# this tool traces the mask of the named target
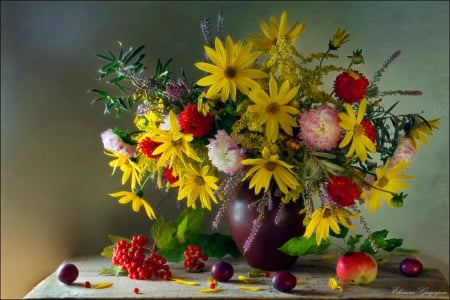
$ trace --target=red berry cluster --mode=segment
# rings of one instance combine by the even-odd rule
[[[207,255],[203,254],[200,247],[195,245],[189,245],[185,251],[184,252],[185,258],[183,261],[183,263],[186,269],[186,271],[191,272],[198,272],[203,271],[204,267],[205,267],[205,263],[208,259]]]
[[[170,268],[167,264],[167,260],[159,254],[151,251],[149,256],[147,258],[145,252],[151,250],[144,246],[150,241],[144,235],[132,236],[131,244],[124,240],[117,242],[113,250],[112,264],[121,266],[122,270],[127,271],[129,279],[143,279],[162,278],[166,280],[170,280],[171,276]]]

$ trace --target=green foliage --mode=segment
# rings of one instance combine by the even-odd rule
[[[203,253],[210,257],[221,258],[227,255],[238,257],[240,253],[231,237],[228,235],[217,233],[207,234],[203,233],[203,225],[205,209],[189,209],[185,208],[179,215],[174,222],[168,222],[161,216],[157,218],[150,228],[150,236],[153,240],[155,244],[149,248],[153,251],[157,251],[170,262],[179,262],[184,259],[184,252],[188,245],[197,245],[201,248]],[[107,258],[112,258],[114,248],[116,243],[122,240],[129,242],[132,240],[125,237],[113,235],[108,235],[112,244],[103,248],[101,255]],[[122,275],[114,265],[113,267],[102,270],[102,273],[106,275]]]
[[[375,254],[379,250],[383,250],[387,252],[392,252],[403,244],[403,239],[395,238],[387,238],[388,234],[388,230],[384,229],[377,231],[373,232],[367,239],[362,240],[363,236],[360,234],[349,236],[347,240],[345,240],[348,230],[344,233],[338,236],[334,234],[334,236],[340,238],[344,239],[346,246],[345,252],[353,252],[357,250],[371,254]]]
[[[375,232],[371,234],[371,239],[365,239],[363,243],[359,246],[360,251],[369,253],[370,254],[375,254],[376,252],[372,246],[372,242],[377,248],[388,252],[392,252],[396,248],[401,246],[403,242],[403,239],[391,238],[387,240],[388,230],[381,230]]]
[[[315,233],[309,238],[303,237],[295,237],[289,240],[278,249],[288,255],[295,256],[302,256],[310,254],[321,254],[327,251],[331,243],[328,239],[321,241],[320,245],[317,246]]]
[[[204,234],[203,229],[204,209],[184,209],[173,223],[167,223],[160,217],[152,227],[151,232],[152,237],[156,242],[160,252],[168,261],[177,262],[181,261],[184,257],[184,251],[189,244],[201,246],[203,253],[210,257],[221,258],[226,255],[230,255],[236,257],[240,255],[234,242],[229,236],[217,233],[209,234]]]
[[[98,95],[92,102],[103,102],[105,106],[104,114],[108,114],[112,108],[116,111],[116,115],[119,116],[125,111],[130,111],[133,107],[134,101],[132,92],[137,88],[142,87],[143,81],[140,75],[145,68],[141,61],[146,55],[140,53],[144,46],[143,44],[135,49],[131,47],[125,52],[123,48],[119,41],[120,49],[119,53],[115,56],[109,49],[107,55],[99,54],[96,56],[107,64],[99,69],[100,74],[99,79],[100,80],[119,91],[119,95],[114,95],[109,91],[97,89],[91,89],[87,91]]]
[[[112,244],[104,247],[101,253],[101,255],[107,258],[112,258],[113,254],[113,249],[116,243],[121,241],[122,239],[128,242],[132,241],[130,239],[125,237],[113,235],[109,234],[109,239]]]
[[[122,276],[127,274],[127,272],[123,270],[122,269],[121,267],[116,265],[112,265],[111,267],[102,267],[100,271],[99,270],[99,275],[112,276]]]

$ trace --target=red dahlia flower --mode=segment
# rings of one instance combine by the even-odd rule
[[[171,169],[167,167],[164,170],[164,174],[166,178],[170,185],[171,184],[172,184],[176,182],[177,180],[178,182],[178,177],[175,177],[173,174]]]
[[[180,125],[184,132],[192,134],[198,138],[206,136],[213,128],[213,117],[211,114],[205,115],[198,111],[196,104],[188,104],[184,109],[179,115],[178,118]]]
[[[334,85],[334,92],[337,98],[350,104],[358,102],[365,96],[369,82],[364,76],[363,74],[357,71],[352,71],[348,72],[344,72],[338,75],[335,80]]]
[[[159,158],[161,154],[157,155],[152,155],[153,151],[162,143],[160,143],[153,141],[150,137],[146,137],[139,143],[138,147],[142,153],[146,155],[149,158],[151,158],[155,159]]]
[[[350,206],[355,204],[356,199],[360,198],[361,193],[360,188],[351,178],[344,176],[331,176],[327,184],[327,191],[331,198],[335,202],[341,206]]]
[[[361,126],[363,126],[364,130],[364,135],[368,137],[371,141],[375,143],[376,137],[376,130],[374,126],[370,120],[366,118],[361,121]]]

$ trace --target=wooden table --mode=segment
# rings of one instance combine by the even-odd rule
[[[328,278],[335,276],[335,268],[336,258],[327,260],[316,256],[301,257],[290,271],[296,275],[300,283],[289,293],[282,293],[272,288],[271,278],[260,277],[258,284],[247,284],[237,279],[239,275],[248,275],[249,267],[242,259],[226,259],[234,266],[235,274],[228,283],[218,283],[217,287],[224,291],[213,293],[203,293],[199,291],[209,287],[208,280],[210,276],[209,272],[197,273],[187,273],[182,267],[181,263],[169,263],[173,276],[185,280],[198,282],[198,286],[189,286],[180,284],[173,281],[155,280],[132,280],[124,276],[113,276],[97,275],[102,267],[111,267],[110,261],[98,255],[75,257],[67,261],[75,264],[79,269],[79,277],[71,286],[59,282],[56,276],[56,271],[31,290],[24,298],[29,299],[82,298],[87,299],[120,299],[127,298],[150,299],[205,299],[209,298],[222,299],[290,299],[294,298],[315,299],[449,299],[449,285],[439,271],[435,269],[426,269],[419,277],[404,277],[398,270],[399,257],[390,257],[389,262],[379,265],[378,276],[376,280],[370,284],[363,286],[343,285],[343,291],[332,290],[328,286]],[[91,285],[102,282],[111,282],[112,286],[100,289],[84,288],[83,283],[88,280]],[[249,286],[263,289],[254,291],[242,289]],[[207,266],[211,265],[216,260],[210,259]],[[139,288],[139,294],[134,293],[134,288]]]

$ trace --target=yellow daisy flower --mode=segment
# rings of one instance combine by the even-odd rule
[[[230,96],[232,100],[236,100],[236,91],[238,90],[246,94],[252,89],[256,89],[260,88],[258,83],[253,79],[260,79],[268,76],[263,71],[249,68],[259,56],[261,52],[251,52],[252,48],[251,44],[243,45],[241,41],[235,44],[230,36],[227,36],[224,46],[219,38],[215,38],[215,50],[205,45],[205,50],[206,54],[212,63],[200,62],[195,63],[196,68],[211,74],[200,79],[196,83],[201,86],[210,86],[205,97],[213,99],[220,95],[222,101],[226,101]]]
[[[177,200],[182,200],[183,198],[187,198],[187,207],[196,208],[196,200],[200,198],[201,207],[211,210],[211,201],[217,204],[217,200],[214,194],[214,190],[218,189],[216,183],[220,179],[210,174],[210,170],[208,165],[203,166],[199,171],[190,165],[184,172],[182,176],[173,186],[179,186],[179,191],[178,195]]]
[[[160,129],[153,130],[150,134],[151,139],[155,142],[162,143],[152,153],[156,156],[161,154],[158,160],[157,167],[165,167],[168,161],[169,168],[172,168],[176,159],[179,159],[184,165],[186,162],[186,158],[190,158],[197,161],[202,161],[191,147],[190,143],[193,139],[193,134],[185,134],[181,132],[181,128],[173,111],[170,111],[168,117],[169,125],[170,127],[168,131]]]
[[[340,228],[338,224],[339,223],[348,228],[353,230],[354,226],[349,222],[349,217],[357,217],[360,215],[349,212],[342,208],[336,207],[332,207],[327,205],[323,207],[315,210],[312,216],[310,221],[307,225],[304,235],[305,238],[310,238],[315,231],[316,233],[316,244],[320,245],[321,241],[329,237],[329,228],[338,235],[340,232]]]
[[[122,176],[122,182],[121,180],[122,185],[126,183],[131,176],[131,187],[134,191],[137,185],[141,185],[141,176],[142,170],[138,165],[133,159],[118,152],[105,152],[106,155],[117,158],[109,162],[109,164],[113,169],[112,175],[114,174],[117,167],[119,167],[123,173]]]
[[[439,126],[440,119],[432,119],[434,120],[429,120],[427,125],[424,121],[421,125],[420,125],[415,128],[414,128],[409,131],[409,135],[412,139],[412,143],[415,149],[419,149],[418,148],[417,140],[418,140],[425,144],[428,144],[428,140],[426,136],[427,135],[432,135],[432,130],[435,129],[439,129],[438,124]]]
[[[275,16],[271,16],[268,24],[263,21],[260,22],[260,27],[263,33],[264,34],[256,33],[252,33],[255,37],[254,42],[254,47],[258,50],[266,52],[270,50],[272,46],[276,45],[278,40],[283,37],[291,43],[295,41],[301,34],[305,28],[305,24],[295,23],[288,32],[287,30],[288,22],[288,16],[285,10],[281,15],[279,25]]]
[[[378,209],[381,205],[381,199],[383,198],[388,205],[395,207],[391,201],[394,195],[401,189],[406,189],[410,186],[402,180],[406,179],[410,179],[414,177],[402,173],[409,167],[410,163],[402,161],[393,166],[390,165],[390,160],[387,160],[384,166],[375,170],[377,180],[372,184],[372,188],[363,192],[361,196],[362,199],[366,199],[366,204],[370,213],[371,213]]]
[[[269,90],[270,96],[266,94],[263,90],[253,91],[249,93],[249,97],[255,104],[248,107],[248,111],[257,113],[258,117],[257,121],[260,125],[265,124],[265,132],[266,136],[270,141],[274,142],[277,140],[279,133],[279,125],[288,135],[292,136],[293,132],[292,128],[297,126],[296,119],[290,115],[297,115],[299,110],[287,104],[296,96],[299,87],[290,88],[289,81],[286,80],[281,86],[279,92],[276,80],[272,76],[269,81]]]
[[[139,212],[139,211],[142,205],[143,206],[147,215],[151,220],[156,219],[156,215],[153,209],[147,201],[143,199],[141,193],[136,193],[128,191],[120,191],[118,192],[109,194],[110,196],[120,198],[118,201],[121,204],[126,204],[130,202],[132,206],[132,210],[135,212]]]
[[[366,110],[367,104],[367,100],[363,99],[360,103],[357,115],[355,116],[351,105],[347,103],[343,104],[346,110],[346,113],[343,112],[338,114],[341,121],[339,124],[346,132],[346,133],[343,139],[339,144],[339,148],[342,148],[350,144],[350,147],[345,157],[350,157],[356,152],[357,155],[362,162],[365,162],[367,158],[367,151],[374,153],[376,150],[375,144],[365,135],[365,131],[363,126],[361,123],[364,117]]]
[[[266,192],[269,188],[270,183],[273,177],[274,178],[278,187],[283,194],[288,194],[288,188],[295,189],[298,184],[293,172],[290,170],[294,167],[279,159],[279,155],[271,155],[269,149],[265,147],[262,151],[262,158],[254,159],[247,159],[240,161],[244,165],[254,165],[247,173],[245,177],[242,179],[243,181],[250,177],[251,177],[249,187],[251,188],[255,187],[256,194],[259,194],[263,187]]]

